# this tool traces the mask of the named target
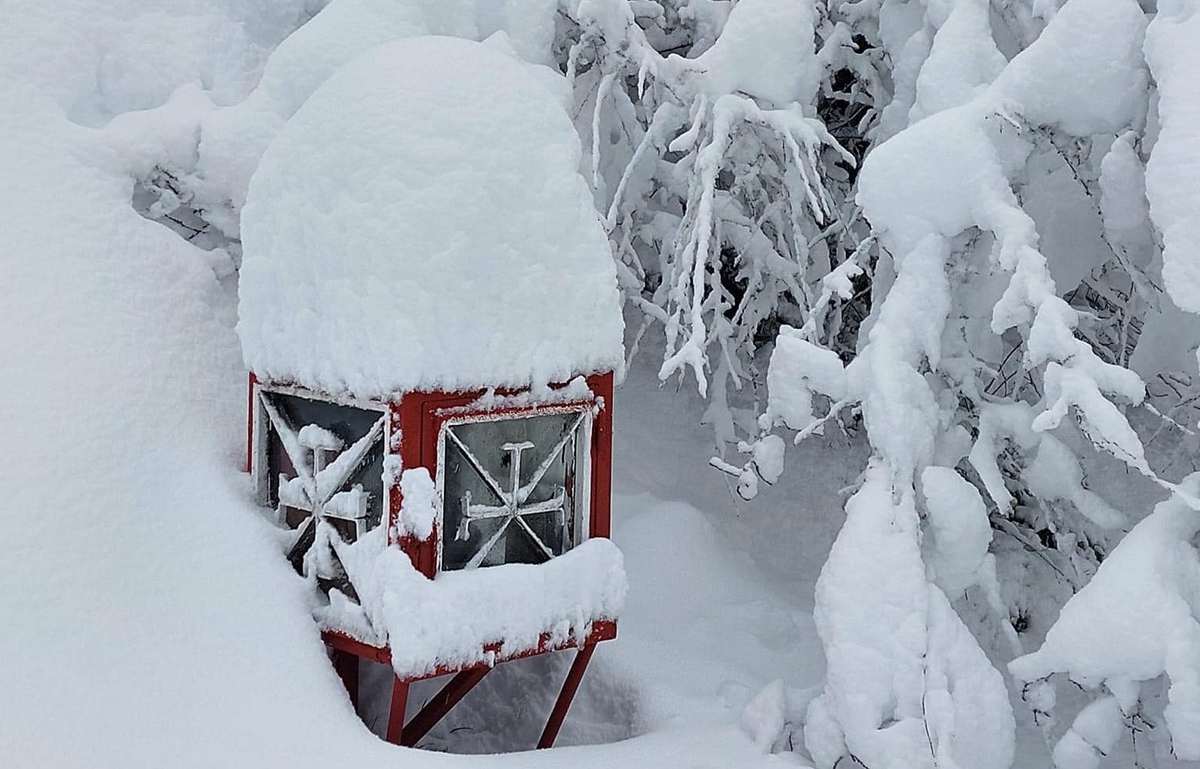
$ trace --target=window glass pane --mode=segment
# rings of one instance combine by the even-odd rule
[[[444,434],[442,568],[446,570],[517,562],[539,563],[570,548],[575,537],[576,468],[579,462],[581,416],[580,412],[448,425]]]
[[[269,393],[268,397],[296,433],[308,425],[316,425],[334,434],[347,449],[367,433],[381,416],[379,412],[289,394]],[[366,499],[366,529],[372,528],[380,522],[383,508],[383,441],[378,441],[335,492],[360,486]],[[279,475],[294,479],[297,475],[276,431],[272,426],[268,434],[267,461],[269,502],[273,507],[279,503]],[[284,518],[286,524],[294,528],[312,515],[310,510],[292,508],[285,505]],[[346,540],[351,541],[356,537],[353,524],[330,519]],[[323,457],[326,464],[333,463],[341,451],[330,451]],[[308,452],[305,456],[311,467],[314,457]]]

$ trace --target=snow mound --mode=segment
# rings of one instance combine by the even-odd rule
[[[499,47],[452,38],[418,37],[381,45],[342,68],[314,93],[270,145],[251,182],[242,219],[244,261],[240,284],[240,333],[246,362],[259,376],[362,397],[384,397],[410,390],[535,385],[620,366],[622,359],[622,327],[615,274],[606,238],[579,169],[580,147],[569,117],[545,79]]]

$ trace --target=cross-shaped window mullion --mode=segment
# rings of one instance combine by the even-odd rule
[[[272,426],[280,437],[280,442],[304,488],[308,503],[307,510],[315,515],[325,515],[325,506],[346,484],[366,455],[382,436],[386,417],[379,417],[364,436],[355,441],[346,451],[347,461],[340,462],[341,456],[337,460],[337,474],[325,477],[331,468],[327,467],[315,474],[312,465],[308,464],[308,457],[293,426],[264,392],[262,396],[264,408]]]
[[[349,455],[349,459],[343,462],[340,457],[334,462],[339,462],[339,473],[330,480],[325,486],[325,492],[320,502],[322,508],[347,483],[366,455],[383,434],[386,417],[382,417],[372,425],[369,432],[348,448],[345,453]]]
[[[473,569],[484,564],[498,545],[516,528],[522,531],[521,539],[529,538],[521,550],[531,549],[547,560],[553,558],[559,545],[547,544],[556,541],[543,539],[546,532],[530,518],[535,515],[557,514],[560,523],[548,522],[551,533],[561,530],[564,545],[567,537],[568,489],[556,483],[549,493],[551,498],[525,504],[538,490],[557,463],[565,462],[569,446],[578,445],[580,428],[586,422],[589,412],[571,410],[557,423],[560,431],[548,451],[543,452],[543,457],[528,476],[522,470],[522,454],[538,445],[530,440],[514,440],[499,446],[502,451],[510,453],[505,487],[492,475],[467,441],[471,436],[460,436],[455,425],[446,424],[443,428],[443,440],[446,447],[452,444],[487,490],[486,495],[494,496],[498,504],[480,504],[472,502],[470,490],[458,491],[461,513],[455,516],[456,540],[465,542],[471,539],[472,524],[486,525],[487,530],[482,543],[462,554],[470,557],[458,568]],[[564,482],[574,483],[568,470],[568,477]],[[543,431],[535,434],[551,437]],[[577,449],[571,448],[572,457]]]
[[[572,439],[584,418],[585,414],[581,412],[575,420],[545,457],[533,474],[528,482],[523,485],[516,492],[518,503],[524,502],[537,486],[553,464],[554,460],[565,447],[568,441]]]
[[[513,519],[545,556],[548,560],[554,557],[554,553],[531,528],[522,515],[515,515]],[[534,511],[529,511],[523,514],[526,515],[530,514]],[[539,512],[549,512],[547,511],[536,511]]]
[[[304,451],[299,442],[296,431],[289,422],[276,407],[267,393],[261,393],[261,401],[272,426],[280,437],[280,442],[288,458],[301,481],[311,504],[317,498],[316,482]]]
[[[506,519],[486,542],[482,544],[465,568],[475,568],[484,560],[505,532],[510,524],[515,522],[521,527],[548,559],[554,557],[554,553],[532,529],[524,519],[525,516],[543,513],[563,512],[565,508],[565,491],[560,489],[554,498],[522,508],[517,508],[509,505],[499,506],[471,506],[469,493],[465,498],[465,514],[463,520],[466,525],[473,521],[500,518]]]
[[[503,504],[499,506],[482,505],[473,506],[469,492],[464,495],[462,524],[458,536],[464,538],[471,522],[503,517],[504,521],[480,547],[464,567],[469,569],[479,567],[514,521],[530,536],[536,546],[549,558],[553,557],[553,552],[536,534],[522,516],[564,510],[565,494],[561,489],[555,498],[526,507],[521,506],[520,482],[521,452],[534,446],[533,442],[507,443],[501,447],[512,453],[510,472],[511,491],[503,492],[470,451],[448,427],[447,433],[471,461],[472,466],[499,497]],[[557,448],[551,452],[551,458],[557,453]]]
[[[456,435],[451,427],[446,427],[446,434],[453,442],[468,461],[471,466],[504,506],[510,505],[511,501],[508,494],[500,488],[499,484],[490,473],[486,470],[466,444]]]
[[[479,566],[504,534],[508,527],[516,517],[510,513],[506,515],[505,520],[497,529],[464,566],[465,569],[473,569]]]

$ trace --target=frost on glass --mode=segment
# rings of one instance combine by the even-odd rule
[[[443,519],[442,534],[442,570],[451,570],[511,563],[541,563],[568,550],[582,538],[580,528],[580,502],[585,496],[580,469],[586,467],[585,414],[579,411],[510,419],[450,423],[442,431],[443,468],[441,474]]]

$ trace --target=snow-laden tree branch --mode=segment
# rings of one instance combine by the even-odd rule
[[[1090,314],[1069,303],[1055,278],[1071,273],[1051,261],[1042,243],[1055,224],[1029,205],[1042,196],[1037,169],[1058,163],[1082,189],[1106,254],[1091,259],[1116,262],[1147,306],[1157,300],[1146,252],[1112,197],[1141,168],[1128,137],[1145,127],[1147,74],[1141,47],[1144,15],[1138,4],[1121,0],[1069,0],[1044,27],[1010,61],[996,48],[985,5],[964,0],[945,7],[926,6],[924,28],[895,51],[895,92],[883,111],[877,135],[891,138],[871,151],[858,178],[857,199],[890,259],[891,277],[875,274],[876,303],[855,358],[840,379],[813,335],[786,330],[777,340],[768,375],[769,402],[760,426],[804,430],[815,393],[838,405],[858,402],[875,455],[817,587],[817,619],[830,667],[825,690],[810,706],[805,742],[820,767],[851,755],[866,766],[959,766],[967,759],[946,746],[971,729],[973,766],[994,758],[1000,767],[1011,761],[1012,723],[1002,682],[972,639],[948,660],[937,660],[934,639],[959,621],[939,608],[947,585],[976,587],[1016,651],[1021,649],[999,595],[994,559],[981,557],[991,537],[981,490],[999,518],[1014,517],[1014,492],[1055,512],[1065,507],[1100,529],[1117,529],[1127,518],[1087,488],[1078,460],[1061,436],[1073,433],[1174,493],[1179,516],[1200,517],[1196,493],[1156,473],[1125,411],[1146,398],[1145,386],[1123,353],[1108,361],[1082,328]],[[1190,756],[1190,667],[1165,667],[1175,693],[1167,720],[1177,755]],[[938,691],[929,671],[939,677],[975,676],[971,698],[958,703],[950,685],[946,711],[934,716],[904,698]],[[1116,739],[1095,737],[1087,754],[1072,747],[1098,710],[1090,709],[1054,751],[1058,767],[1086,766],[1071,756],[1106,754]],[[997,376],[1015,351],[1027,385],[991,394],[983,376]],[[1025,680],[1070,668],[1049,662],[1034,672],[1030,662],[1019,668]],[[987,691],[989,730],[980,731],[972,710]],[[1138,694],[1123,688],[1117,714],[1132,715]],[[1185,633],[1175,653],[1200,657],[1200,647]],[[1010,351],[997,368],[988,359],[1003,345]],[[912,638],[911,646],[891,644],[894,637]],[[1179,207],[1167,203],[1169,224]]]
[[[637,21],[638,5],[619,0],[588,0],[565,4],[565,13],[579,25],[580,36],[569,52],[568,71],[591,104],[592,167],[623,272],[623,286],[650,322],[662,323],[667,345],[660,377],[690,370],[703,394],[715,376],[722,392],[727,378],[740,387],[758,326],[785,302],[806,318],[813,301],[806,274],[812,266],[812,239],[837,218],[839,202],[827,184],[831,167],[856,163],[816,115],[816,95],[826,67],[817,51],[812,4],[744,0],[732,8],[716,41],[693,57],[658,53]],[[638,138],[623,150],[602,141],[601,104],[613,102],[621,132]],[[607,184],[600,171],[605,150],[616,184]],[[579,73],[579,61],[587,56],[589,70]],[[721,437],[732,438],[731,427]]]

